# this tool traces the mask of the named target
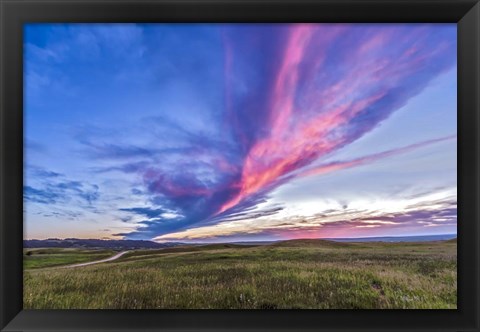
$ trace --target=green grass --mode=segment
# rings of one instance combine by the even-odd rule
[[[27,269],[24,274],[24,308],[53,309],[77,308],[142,309],[169,308],[198,308],[275,309],[290,308],[349,309],[372,308],[457,308],[457,276],[456,241],[420,243],[335,243],[309,240],[305,241],[292,241],[266,246],[252,246],[218,245],[199,247],[170,248],[161,250],[140,250],[129,253],[117,261],[71,269]]]
[[[23,262],[24,269],[32,269],[59,266],[98,260],[112,256],[115,252],[111,250],[93,250],[81,249],[59,248],[41,248],[39,249],[24,249]]]

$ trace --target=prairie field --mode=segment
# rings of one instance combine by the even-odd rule
[[[110,250],[61,249],[24,249],[24,309],[31,309],[390,309],[455,309],[457,305],[457,240],[410,243],[394,243],[372,242],[344,243],[321,240],[293,240],[266,245],[246,245],[222,244],[130,251],[117,260],[80,267],[64,268],[71,264],[98,260],[112,256],[117,252]]]
[[[111,256],[115,253],[113,250],[93,250],[83,249],[61,248],[49,248],[43,249],[24,249],[24,254],[23,265],[25,270],[39,268],[59,266],[70,264],[80,263],[107,258]]]

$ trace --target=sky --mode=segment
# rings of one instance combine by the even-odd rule
[[[214,242],[285,240],[283,239],[457,234],[457,93],[456,24],[26,24],[24,34],[24,239],[66,238],[139,239],[163,242]]]

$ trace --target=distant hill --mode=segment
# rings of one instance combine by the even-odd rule
[[[457,238],[456,237],[453,239],[448,240],[445,242],[452,243],[457,243]]]
[[[229,249],[253,247],[259,246],[259,244],[247,244],[227,243],[217,243],[219,244],[214,244],[196,245],[196,247],[200,250],[210,250],[225,249]]]
[[[112,240],[90,239],[84,239],[68,238],[66,239],[57,239],[35,240],[37,239],[23,240],[24,248],[97,248],[120,249],[155,249],[173,247],[183,244],[174,242],[166,243],[157,243],[152,241],[136,240]]]
[[[356,238],[340,238],[318,239],[296,239],[280,241],[262,241],[240,242],[210,244],[200,243],[185,243],[177,242],[157,243],[152,241],[136,240],[117,240],[83,239],[69,238],[65,239],[24,240],[24,248],[97,248],[120,249],[158,249],[182,246],[197,246],[202,249],[222,249],[229,248],[258,246],[262,245],[280,247],[344,247],[352,245],[359,242],[411,242],[440,241],[457,242],[456,234],[447,234],[445,235],[411,236],[395,237],[378,237]]]
[[[349,238],[341,239],[337,238],[325,239],[297,239],[274,242],[267,245],[273,247],[323,247],[328,248],[354,247],[366,242],[379,242],[387,243],[410,242],[427,242],[444,241],[448,243],[457,243],[456,235],[431,235],[427,236],[394,237],[381,237],[359,238]]]
[[[455,234],[444,234],[440,235],[427,235],[411,236],[377,237],[352,238],[332,238],[328,240],[340,242],[418,242],[439,241],[443,241],[447,240],[456,239],[457,235]]]
[[[273,243],[269,246],[278,247],[347,247],[351,245],[348,243],[337,242],[329,240],[319,239],[295,239],[291,240],[280,241]]]

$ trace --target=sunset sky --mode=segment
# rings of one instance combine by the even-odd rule
[[[25,238],[99,238],[194,242],[249,241],[312,238],[456,234],[457,222],[457,168],[456,161],[457,129],[456,24],[31,24],[25,25],[24,48],[25,177],[24,188]]]

